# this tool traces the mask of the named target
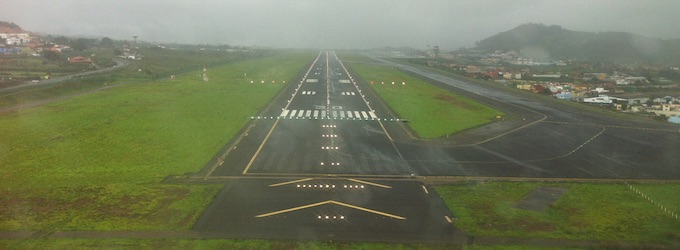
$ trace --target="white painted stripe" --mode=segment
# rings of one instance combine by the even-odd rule
[[[355,92],[351,92],[350,91],[351,95],[355,95]]]
[[[342,92],[341,95],[345,95],[345,92]]]
[[[369,115],[370,115],[372,119],[377,119],[377,115],[376,117],[375,112],[371,111],[369,111]]]
[[[323,110],[321,112],[321,117],[326,117],[326,112],[327,111]]]
[[[361,113],[364,119],[365,117],[367,120],[368,116],[367,113],[365,111],[361,111]]]
[[[347,111],[347,114],[348,118],[353,118],[352,111]]]
[[[429,192],[425,186],[421,185],[422,188],[426,194],[429,194]]]
[[[306,95],[307,93],[307,91],[303,91],[302,94],[302,95]]]
[[[343,118],[345,117],[345,115],[344,111],[340,111],[339,114],[340,112],[340,117]]]
[[[298,117],[302,117],[304,114],[304,110],[299,110],[298,115]]]
[[[312,110],[307,110],[305,117],[306,115],[306,117],[310,117],[311,115]]]
[[[314,95],[315,95],[316,92],[315,91],[311,91],[311,94]]]
[[[354,115],[356,118],[360,118],[360,115],[359,111],[354,111]]]
[[[337,111],[333,110],[332,113],[332,117],[335,118],[337,117]]]
[[[290,110],[283,110],[280,116],[282,117],[286,117],[288,114]]]
[[[291,113],[290,117],[294,117],[296,114],[297,110],[293,110]]]
[[[317,118],[319,113],[319,111],[318,110],[314,110],[314,112],[313,117]]]

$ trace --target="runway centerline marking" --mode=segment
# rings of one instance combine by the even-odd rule
[[[345,203],[332,200],[320,202],[286,209],[268,213],[257,215],[254,217],[258,218],[262,218],[280,214],[296,211],[328,204],[333,204],[342,206],[358,210],[380,215],[392,218],[401,220],[405,220],[407,218],[400,216],[391,214],[379,211],[357,206]]]

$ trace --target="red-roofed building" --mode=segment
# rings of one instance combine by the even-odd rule
[[[93,62],[88,58],[82,57],[80,56],[78,57],[69,58],[68,61],[71,63],[84,63],[89,64]]]

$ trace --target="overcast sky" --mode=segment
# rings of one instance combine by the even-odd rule
[[[137,0],[21,0],[3,2],[0,6],[0,21],[8,21],[16,23],[26,30],[44,33],[74,36],[93,36],[132,40],[133,35],[138,35],[140,40],[164,43],[251,45],[290,48],[365,48],[410,46],[423,49],[430,45],[438,45],[446,50],[474,46],[475,42],[525,23],[542,23],[548,25],[559,25],[567,29],[581,31],[625,31],[658,38],[680,38],[680,0],[453,0],[445,1],[423,0],[335,0],[165,0],[159,1]]]

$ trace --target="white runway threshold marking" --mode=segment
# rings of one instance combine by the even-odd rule
[[[333,110],[329,111],[323,110],[288,110],[286,109],[281,112],[279,116],[280,118],[289,119],[312,118],[324,118],[341,119],[339,120],[348,119],[353,120],[357,119],[362,120],[382,120],[372,111],[353,111]],[[265,117],[264,119],[268,119],[271,117]],[[261,119],[258,116],[257,119]],[[271,119],[275,119],[272,116]]]

